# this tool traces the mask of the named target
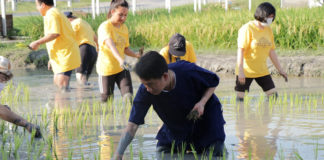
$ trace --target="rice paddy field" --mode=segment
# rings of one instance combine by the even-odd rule
[[[16,70],[14,78],[1,93],[1,104],[8,104],[14,112],[39,125],[43,134],[43,138],[35,139],[26,131],[4,121],[0,121],[0,159],[110,159],[118,143],[121,133],[126,125],[131,108],[121,101],[119,91],[115,89],[115,102],[101,103],[99,99],[99,92],[96,74],[90,78],[91,85],[87,87],[80,87],[76,85],[74,74],[71,83],[71,91],[66,93],[58,93],[52,83],[52,76],[50,72],[41,70],[22,71]],[[227,136],[225,143],[227,150],[227,156],[222,159],[324,159],[324,153],[324,78],[300,78],[290,77],[287,84],[281,77],[273,77],[279,93],[279,98],[275,100],[266,98],[257,85],[253,83],[250,93],[246,97],[243,103],[235,102],[234,83],[234,76],[219,75],[221,79],[220,83],[215,92],[222,102],[224,117],[226,121],[225,130]],[[134,139],[125,154],[125,159],[208,159],[216,159],[208,156],[200,157],[194,154],[175,153],[162,155],[155,152],[156,141],[155,136],[162,123],[151,108],[145,119],[146,124],[140,127]],[[132,75],[135,92],[139,85],[138,77]]]

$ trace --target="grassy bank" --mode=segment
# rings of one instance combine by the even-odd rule
[[[69,8],[67,5],[67,0],[65,1],[57,1],[56,4],[57,8],[61,9],[65,9],[65,10],[69,9],[78,8],[85,8],[85,7],[89,8],[90,7],[91,9],[91,0],[80,0],[74,1],[76,0],[71,0],[72,2],[71,7],[73,8]],[[18,1],[20,2],[16,3],[16,11],[15,9],[14,13],[26,13],[28,14],[30,12],[37,12],[35,4],[35,1]],[[6,6],[6,12],[9,13],[13,13],[13,12],[11,8],[11,3],[7,3]],[[109,2],[110,0],[106,1],[104,2]]]
[[[176,32],[184,34],[187,39],[193,43],[196,49],[232,49],[236,48],[237,32],[240,27],[247,22],[253,19],[253,12],[246,10],[231,10],[226,13],[222,7],[211,4],[203,9],[202,13],[194,13],[191,6],[175,7],[169,15],[165,9],[159,9],[140,11],[134,16],[130,13],[126,22],[130,32],[130,42],[133,47],[138,47],[143,45],[155,48],[160,48],[168,43],[169,38]],[[278,9],[277,17],[272,27],[274,32],[276,44],[278,48],[291,50],[302,49],[306,49],[317,50],[324,47],[324,21],[322,17],[324,13],[323,8],[314,8],[312,9],[301,8],[297,9]],[[42,21],[42,17],[19,17],[14,19],[14,24],[15,28],[18,32],[18,34],[31,37],[32,39],[36,39],[43,34]],[[106,14],[102,14],[93,21],[90,16],[82,17],[90,23],[96,31],[98,27],[106,18]]]

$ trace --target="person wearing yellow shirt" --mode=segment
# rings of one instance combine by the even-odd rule
[[[168,45],[163,48],[160,52],[160,53],[165,59],[167,63],[167,64],[175,62],[179,60],[184,60],[192,63],[196,63],[196,57],[193,46],[190,42],[186,41],[185,37],[182,35],[178,33],[175,33],[171,38]]]
[[[108,19],[101,24],[98,29],[98,39],[99,49],[98,58],[96,66],[97,72],[99,76],[99,86],[101,97],[102,102],[105,102],[109,99],[113,97],[114,86],[116,82],[118,87],[119,88],[124,99],[131,100],[133,92],[131,78],[129,70],[129,66],[125,59],[125,54],[129,56],[139,58],[141,54],[137,54],[130,50],[129,45],[129,35],[127,26],[124,23],[126,20],[128,13],[128,9],[129,7],[127,1],[123,0],[112,0],[110,6],[108,14]]]
[[[88,80],[90,76],[97,59],[97,53],[96,49],[97,45],[97,37],[91,26],[85,21],[80,18],[75,17],[72,12],[64,12],[64,13],[71,23],[73,29],[76,35],[76,39],[78,43],[80,49],[81,59],[81,65],[80,67],[76,69],[76,78],[79,84],[84,85],[89,85]]]
[[[274,83],[272,79],[266,63],[268,57],[269,57],[281,76],[283,76],[286,81],[288,81],[287,74],[282,68],[277,57],[275,50],[274,36],[270,25],[274,20],[276,15],[276,10],[273,5],[267,2],[259,4],[254,14],[255,20],[251,21],[245,24],[239,29],[238,38],[237,64],[236,69],[236,83],[235,90],[237,93],[237,100],[242,101],[244,100],[245,91],[249,91],[249,88],[254,78],[260,87],[261,86],[263,90],[268,97],[271,96],[277,97],[277,92],[276,92]]]
[[[49,60],[52,69],[54,73],[54,83],[63,91],[67,91],[69,87],[69,83],[72,70],[79,67],[81,63],[80,52],[76,41],[75,40],[75,34],[70,23],[63,13],[62,13],[56,8],[54,6],[53,0],[35,0],[36,6],[37,9],[44,18],[44,37],[41,38],[29,44],[29,47],[33,50],[37,50],[40,45],[46,43],[47,51],[49,56]]]

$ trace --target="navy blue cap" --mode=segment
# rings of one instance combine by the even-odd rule
[[[171,38],[169,42],[169,53],[175,56],[184,56],[186,52],[186,40],[184,36],[178,33],[177,33],[175,34],[174,34]]]

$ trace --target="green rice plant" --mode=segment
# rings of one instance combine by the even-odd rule
[[[10,154],[6,153],[8,152],[2,149],[2,158],[3,160],[7,160],[9,155]]]
[[[53,126],[55,131],[59,130],[58,129],[58,125],[59,115],[56,114],[56,111],[54,111],[53,114],[54,126]]]
[[[2,135],[2,147],[0,148],[4,149],[6,142],[7,142],[8,134],[6,134],[6,133]]]
[[[132,144],[129,145],[130,155],[130,160],[133,160],[134,156],[133,155],[133,148]]]
[[[285,160],[284,150],[281,148],[280,148],[278,153],[279,157],[280,160]]]
[[[69,149],[68,158],[70,160],[72,160],[73,156],[73,149],[71,149],[70,151]],[[94,158],[97,159],[95,153],[94,154]]]
[[[143,153],[140,149],[139,154],[139,159],[142,160],[143,160]]]
[[[32,151],[32,149],[33,149],[31,144],[29,143],[27,143],[27,155],[28,159],[30,159]]]
[[[175,147],[175,141],[172,141],[171,149],[171,153],[169,154],[171,154],[171,158],[173,158],[174,151]]]
[[[81,160],[84,160],[84,155],[82,151],[81,152]]]
[[[164,155],[165,157],[164,152],[164,150],[161,154],[161,159],[164,160]]]
[[[93,153],[94,160],[97,160],[97,156],[96,153]]]
[[[315,158],[313,159],[318,159],[318,155],[319,147],[318,139],[316,143],[315,142],[315,147],[314,152]]]
[[[6,122],[2,121],[0,127],[0,134],[3,135],[4,133],[5,127],[5,123]]]
[[[191,151],[195,158],[195,160],[199,160],[197,152],[195,149],[195,148],[193,144],[190,144]]]
[[[9,149],[8,155],[10,156],[12,151],[12,147],[13,143],[9,143],[9,146],[8,151]]]
[[[16,159],[20,159],[18,154],[18,150],[20,147],[22,143],[22,140],[19,135],[15,134],[14,139],[14,145],[15,143],[14,148],[14,155]]]
[[[214,147],[210,147],[209,151],[209,155],[208,159],[211,160],[212,160],[213,157]]]
[[[110,157],[112,158],[114,155],[113,151],[114,149],[114,143],[112,138],[111,137],[109,138],[110,144],[110,150],[112,151]]]
[[[29,102],[30,96],[30,94],[29,87],[25,85],[23,87],[24,97],[24,101],[25,103]]]
[[[253,149],[249,148],[248,155],[248,159],[251,160],[252,158],[252,150]]]
[[[294,158],[297,160],[303,160],[303,159],[298,152],[299,151],[294,151]]]
[[[45,146],[45,143],[40,143],[40,146],[39,146],[37,154],[34,154],[34,159],[38,159],[38,156],[39,158]]]
[[[186,151],[186,143],[181,143],[181,147],[180,145],[181,148],[177,148],[179,149],[177,150],[182,152],[177,152],[178,154],[178,158],[182,160],[184,159],[184,155]]]

